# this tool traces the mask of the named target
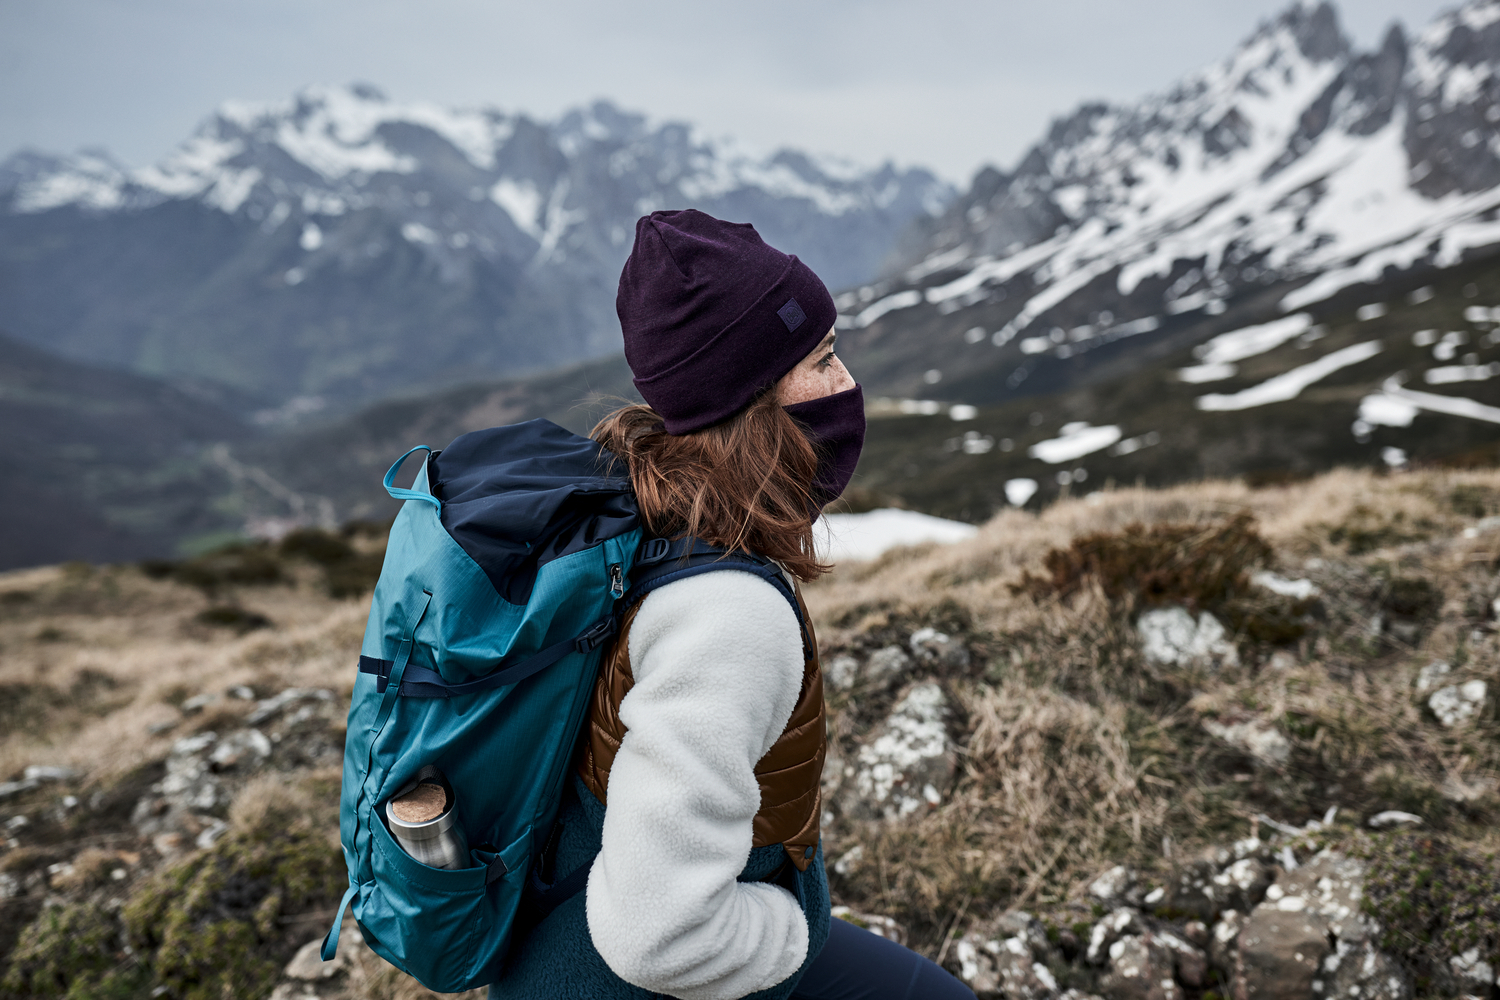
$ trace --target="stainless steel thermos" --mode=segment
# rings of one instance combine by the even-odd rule
[[[390,831],[404,850],[419,862],[434,868],[462,869],[473,866],[462,830],[456,824],[456,800],[450,785],[434,767],[432,780],[424,780],[430,768],[424,768],[417,780],[389,800],[385,809]]]

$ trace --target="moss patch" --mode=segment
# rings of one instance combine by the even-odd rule
[[[254,810],[241,809],[232,830],[213,847],[187,858],[137,886],[117,913],[97,900],[46,908],[21,933],[0,993],[51,998],[142,997],[157,989],[174,1000],[215,1000],[268,995],[281,968],[305,938],[305,924],[290,924],[289,916],[332,907],[347,883],[341,857],[327,835],[328,823],[309,820],[305,794],[278,783],[280,808],[262,801]]]
[[[323,833],[305,829],[281,834],[267,828],[231,834],[212,849],[187,860],[156,877],[134,895],[122,912],[126,931],[135,948],[149,955],[154,978],[174,996],[183,1000],[210,1000],[223,996],[250,996],[267,991],[296,943],[288,939],[280,921],[288,915],[331,904],[347,884],[342,864]]]
[[[10,967],[0,987],[6,995],[42,998],[91,998],[124,998],[146,995],[149,975],[127,955],[117,919],[101,907],[85,902],[45,908],[35,921],[23,931],[12,954]]]
[[[1448,959],[1474,949],[1493,967],[1500,962],[1500,866],[1494,853],[1483,854],[1440,838],[1408,835],[1377,839],[1365,853],[1370,866],[1366,880],[1365,911],[1378,921],[1383,931],[1381,947],[1410,961],[1417,975],[1419,988],[1443,990],[1451,973]]]

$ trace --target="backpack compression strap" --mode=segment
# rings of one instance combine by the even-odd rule
[[[400,684],[399,695],[403,697],[444,698],[474,693],[516,683],[539,672],[572,652],[588,653],[615,634],[619,623],[612,613],[592,625],[578,636],[553,644],[521,662],[501,668],[474,680],[455,683],[447,681],[438,671],[416,665],[407,666]],[[389,661],[360,655],[358,671],[376,675],[376,692],[385,692],[393,664]]]

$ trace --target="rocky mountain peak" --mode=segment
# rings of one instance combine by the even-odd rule
[[[792,247],[834,288],[869,280],[912,219],[941,212],[955,192],[926,170],[854,164],[797,150],[758,153],[680,122],[658,122],[600,99],[549,121],[491,107],[462,109],[393,99],[368,84],[306,87],[282,101],[225,103],[169,156],[133,171],[100,154],[14,156],[0,165],[0,240],[22,248],[37,239],[63,256],[26,255],[1,264],[0,304],[18,336],[89,360],[235,384],[278,405],[298,396],[354,399],[393,389],[412,375],[397,358],[417,354],[431,381],[519,374],[584,360],[619,347],[612,292],[637,217],[654,209],[689,205],[756,225],[771,243]],[[81,314],[57,304],[74,298],[64,286],[79,254],[73,241],[107,250],[94,272],[123,298]],[[144,274],[112,277],[150,259],[173,262]],[[248,366],[231,342],[258,344],[261,358]],[[160,315],[165,312],[203,308],[206,314],[175,320]],[[153,304],[121,309],[138,296]]]
[[[845,298],[845,324],[856,331],[879,322],[884,333],[913,322],[935,336],[989,343],[997,353],[964,364],[998,369],[989,382],[1017,393],[1036,370],[1082,364],[1074,359],[1117,340],[1219,315],[1237,306],[1293,312],[1356,283],[1421,266],[1448,266],[1500,241],[1490,214],[1500,209],[1500,0],[1476,0],[1437,19],[1414,40],[1394,25],[1373,52],[1356,51],[1345,37],[1332,4],[1295,4],[1260,26],[1228,56],[1135,103],[1087,103],[1057,120],[1011,171],[985,170],[942,216],[929,221],[882,281]],[[930,343],[911,364],[931,369]]]

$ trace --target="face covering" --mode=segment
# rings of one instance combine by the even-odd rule
[[[814,498],[820,508],[838,498],[849,484],[862,449],[866,426],[862,388],[858,383],[852,389],[819,398],[785,406],[786,412],[803,425],[811,442],[819,455],[819,463],[812,490]]]

